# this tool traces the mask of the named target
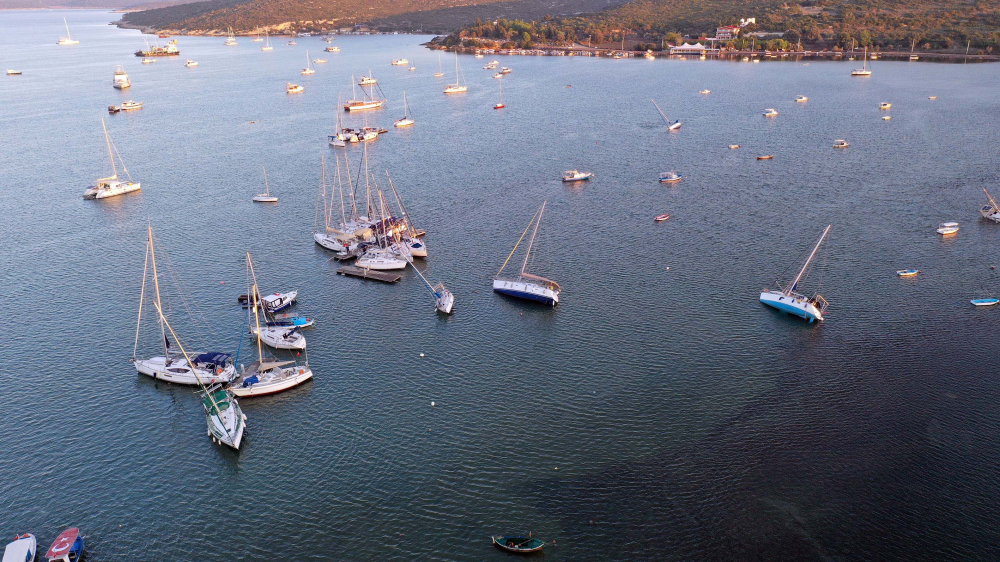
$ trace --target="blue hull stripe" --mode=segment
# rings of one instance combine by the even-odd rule
[[[523,292],[507,289],[501,289],[495,288],[494,291],[512,297],[539,302],[550,305],[554,303],[552,299],[542,296],[530,293]]]
[[[815,316],[812,315],[799,308],[786,304],[778,302],[767,301],[761,300],[762,303],[784,312],[809,320],[811,322],[815,320]]]

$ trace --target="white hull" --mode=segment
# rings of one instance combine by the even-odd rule
[[[454,295],[449,291],[444,291],[440,297],[436,299],[436,310],[445,314],[451,314],[454,303]]]
[[[113,182],[105,186],[96,187],[91,187],[86,190],[84,194],[84,199],[103,199],[113,197],[140,190],[142,184],[129,182],[125,183],[119,182]]]
[[[231,392],[238,397],[251,397],[272,394],[286,390],[303,383],[313,377],[313,372],[308,367],[298,366],[284,369],[277,368],[272,369],[261,375],[257,375],[260,381],[245,386],[238,381],[230,388]]]
[[[254,202],[277,203],[279,198],[275,196],[263,195],[258,195],[252,198]]]
[[[406,118],[400,119],[394,122],[394,127],[404,127],[411,126],[415,123],[413,119]]]
[[[293,328],[283,327],[263,327],[259,329],[259,338],[261,342],[269,346],[277,349],[302,350],[306,349],[306,340],[304,336]],[[258,328],[252,327],[250,332],[258,335]]]
[[[1000,210],[997,209],[990,205],[986,205],[980,211],[983,217],[996,222],[1000,222]]]
[[[358,267],[374,270],[400,270],[404,269],[408,263],[406,260],[394,257],[384,250],[370,250],[358,258],[354,264]]]
[[[350,246],[346,246],[343,242],[335,236],[327,233],[318,232],[314,234],[314,242],[324,248],[336,252],[342,252],[348,250]]]
[[[212,412],[205,406],[206,419],[209,435],[219,442],[236,450],[240,448],[245,427],[245,416],[234,398],[227,398],[228,406],[217,413]]]
[[[344,106],[345,110],[352,111],[375,109],[383,106],[385,102],[379,101],[363,103],[353,105],[349,104]]]
[[[165,356],[158,356],[134,361],[137,372],[151,377],[155,379],[181,385],[195,386],[199,384],[199,378],[204,385],[231,381],[235,376],[235,369],[231,364],[214,372],[203,369],[197,369],[197,377],[185,359],[173,359],[168,366]]]
[[[805,319],[810,322],[823,320],[822,312],[809,300],[800,296],[794,295],[790,296],[778,291],[768,290],[761,293],[760,298],[760,302],[779,310]]]
[[[449,94],[458,93],[462,93],[467,92],[467,87],[461,86],[452,85],[447,87],[443,91],[444,93]]]
[[[502,294],[519,298],[536,301],[552,305],[558,304],[559,300],[559,291],[548,288],[537,283],[513,280],[496,279],[493,283],[493,290]]]

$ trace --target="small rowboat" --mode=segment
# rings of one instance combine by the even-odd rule
[[[499,548],[508,552],[523,554],[528,554],[541,551],[546,543],[538,539],[520,536],[492,536],[493,544]]]
[[[756,160],[769,160],[773,159],[773,155],[765,155],[761,156],[757,156]]]
[[[657,222],[660,222],[665,221],[671,218],[670,214],[668,213],[663,213],[665,214],[658,215],[653,219]]]
[[[915,276],[921,271],[914,269],[907,269],[903,270],[896,270],[896,274],[901,277],[906,277]]]
[[[996,305],[1000,303],[1000,299],[992,298],[985,298],[983,299],[974,299],[969,302],[975,306],[991,306]]]

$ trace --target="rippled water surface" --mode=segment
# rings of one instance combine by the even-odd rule
[[[497,56],[514,71],[504,82],[505,110],[493,111],[498,86],[480,60],[461,56],[469,94],[447,97],[440,90],[454,72],[454,57],[443,56],[444,78],[434,78],[439,59],[416,36],[338,37],[341,53],[320,53],[325,44],[314,37],[264,53],[247,37],[230,49],[218,38],[180,37],[181,58],[139,65],[140,33],[106,25],[113,13],[0,12],[0,67],[21,69],[23,77],[0,76],[0,291],[0,358],[0,534],[33,531],[45,546],[67,525],[87,532],[91,560],[506,560],[489,542],[490,533],[527,532],[555,542],[545,559],[769,560],[998,559],[1000,434],[996,365],[998,310],[972,308],[968,299],[1000,294],[1000,225],[979,219],[983,186],[998,192],[1000,66],[877,62],[870,80],[849,77],[853,62],[764,63]],[[249,429],[239,454],[212,445],[194,392],[137,376],[131,364],[147,222],[155,228],[169,315],[190,347],[236,352],[245,320],[235,297],[245,291],[244,252],[253,252],[265,291],[299,289],[298,311],[318,321],[306,334],[315,381],[278,396],[242,401]],[[312,243],[322,154],[334,125],[338,96],[370,68],[379,79],[390,106],[368,114],[368,123],[391,127],[405,90],[418,124],[386,134],[370,146],[371,167],[381,178],[388,169],[427,239],[431,256],[420,268],[456,293],[455,315],[437,317],[426,289],[411,270],[397,286],[338,277],[329,253]],[[542,201],[549,200],[532,271],[560,281],[563,301],[553,310],[502,298],[489,290],[492,277]],[[826,224],[832,231],[802,289],[820,292],[832,303],[826,323],[810,327],[759,305],[759,289],[793,274]],[[83,201],[82,190],[108,171],[101,117],[143,192],[104,202]],[[264,164],[279,205],[253,205]],[[568,187],[557,179],[569,167],[596,172],[594,182]],[[115,64],[124,64],[135,85],[124,94],[110,87]],[[104,108],[129,98],[146,102],[142,111],[109,116]],[[649,98],[685,126],[667,134]],[[56,46],[64,14],[80,46]],[[933,230],[947,219],[962,223],[958,235],[943,241]],[[657,184],[657,173],[673,168],[686,177],[673,187]],[[307,51],[330,62],[301,77]],[[139,354],[156,352],[156,334],[142,332]],[[416,60],[416,72],[388,65],[397,56]],[[915,279],[896,279],[895,269],[921,268]],[[305,85],[303,95],[285,95],[288,80]],[[351,171],[356,174],[362,152],[349,147]],[[839,137],[852,143],[845,151],[830,148]]]

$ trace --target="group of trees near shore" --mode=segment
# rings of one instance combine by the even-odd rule
[[[622,6],[589,15],[559,18],[546,17],[535,21],[501,20],[471,24],[442,39],[441,44],[474,46],[489,44],[525,48],[541,44],[552,45],[617,43],[627,38],[626,48],[657,49],[666,43],[677,44],[685,35],[693,38],[714,36],[716,26],[738,24],[740,18],[755,17],[757,22],[743,28],[743,36],[729,45],[746,49],[751,43],[750,32],[769,31],[784,34],[755,40],[757,45],[772,50],[784,50],[798,44],[813,50],[870,47],[883,50],[908,49],[913,45],[919,50],[964,51],[969,44],[973,52],[1000,53],[1000,0],[635,0]]]

